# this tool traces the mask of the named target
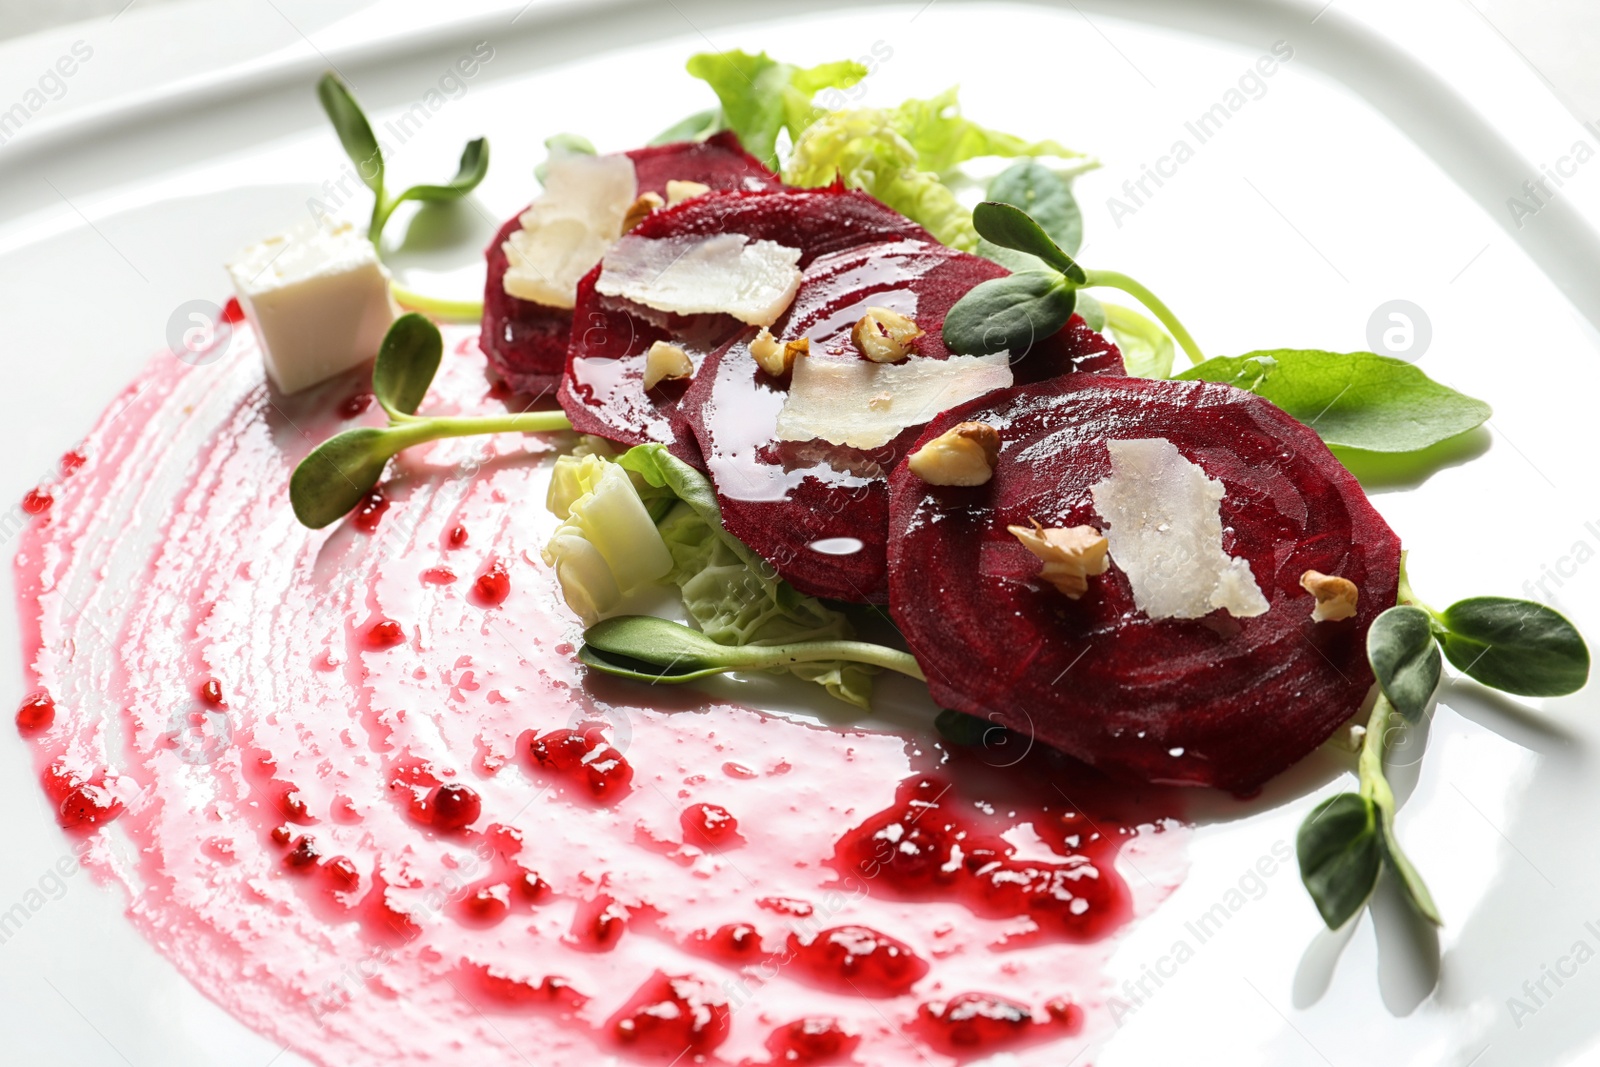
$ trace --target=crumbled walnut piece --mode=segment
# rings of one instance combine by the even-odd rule
[[[869,307],[852,329],[852,339],[859,350],[868,360],[880,363],[894,363],[905,359],[911,353],[911,343],[924,333],[914,321],[892,310],[881,307]]]
[[[621,229],[623,233],[629,232],[653,212],[664,206],[665,202],[661,196],[653,192],[646,192],[638,197],[627,210],[624,216]]]
[[[711,191],[710,186],[700,182],[679,180],[668,180],[665,186],[666,194],[666,202],[668,206],[675,206],[683,201],[707,194]]]
[[[800,356],[809,354],[809,339],[803,338],[795,341],[779,342],[764,326],[749,346],[752,356],[763,371],[775,377],[783,377],[790,372],[796,359]]]
[[[977,486],[989,482],[998,456],[1000,436],[993,426],[979,422],[966,422],[958,425],[924,445],[908,458],[909,470],[928,484],[944,486]]]
[[[688,355],[681,347],[662,341],[655,341],[646,354],[643,381],[646,390],[652,389],[664,380],[682,380],[693,376],[694,366]]]
[[[1301,579],[1301,586],[1316,597],[1312,617],[1315,622],[1338,621],[1352,617],[1357,613],[1358,589],[1354,583],[1342,577],[1327,575],[1315,570],[1306,570]]]
[[[1032,528],[1016,525],[1009,525],[1006,529],[1043,563],[1039,576],[1072,600],[1078,599],[1088,590],[1088,577],[1105,573],[1109,567],[1108,541],[1096,528],[1086,525],[1069,528],[1044,528],[1035,520]]]

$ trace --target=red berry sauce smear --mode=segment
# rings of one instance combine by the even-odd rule
[[[1094,1046],[1113,1031],[1107,964],[1125,930],[1177,886],[1186,861],[1180,801],[1167,791],[1115,787],[1020,737],[988,749],[950,750],[934,737],[836,727],[729,703],[726,689],[654,689],[587,675],[574,656],[580,633],[539,553],[556,522],[542,506],[555,441],[516,435],[434,443],[399,456],[361,513],[318,532],[297,525],[286,497],[289,474],[310,445],[345,426],[341,403],[363,386],[356,373],[287,399],[268,393],[248,327],[240,323],[232,359],[200,369],[162,355],[83,444],[95,461],[56,485],[50,521],[29,524],[15,564],[30,696],[18,712],[16,741],[31,750],[52,811],[100,879],[127,893],[129,920],[206,994],[248,1024],[320,1065],[519,1064],[530,1049],[543,1067],[602,1063],[948,1065],[1000,1055],[1023,1067],[1092,1062]],[[484,412],[482,364],[447,359],[432,393],[444,409]],[[417,580],[448,567],[463,581]],[[450,328],[451,346],[476,334]]]

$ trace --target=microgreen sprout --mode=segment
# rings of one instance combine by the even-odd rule
[[[417,184],[391,196],[387,190],[384,154],[368,120],[347,85],[332,71],[325,73],[318,84],[317,95],[361,181],[375,194],[367,237],[381,254],[382,231],[395,210],[406,201],[443,202],[459,200],[470,194],[483,180],[489,167],[489,145],[486,138],[477,138],[465,144],[455,176],[443,184]],[[397,284],[390,287],[401,305],[452,320],[472,321],[482,316],[482,303],[439,300],[421,295]]]
[[[1319,804],[1300,827],[1297,849],[1302,878],[1327,926],[1336,930],[1358,912],[1369,899],[1383,865],[1389,866],[1416,910],[1435,925],[1442,921],[1430,892],[1398,844],[1394,825],[1396,803],[1384,770],[1384,753],[1389,733],[1420,723],[1442,677],[1442,657],[1485,686],[1524,696],[1562,696],[1578,690],[1587,682],[1591,656],[1577,628],[1555,610],[1534,602],[1496,597],[1470,597],[1438,613],[1418,600],[1402,570],[1398,605],[1380,615],[1369,630],[1366,650],[1380,690],[1368,720],[1358,760],[1359,792],[1339,794]]]
[[[550,432],[571,429],[568,419],[560,411],[536,411],[489,416],[428,417],[416,414],[440,365],[443,340],[437,327],[420,314],[409,313],[397,318],[385,337],[373,369],[371,391],[390,420],[386,427],[362,427],[342,432],[319,445],[297,467],[290,480],[291,504],[298,520],[308,528],[321,528],[338,520],[366,499],[381,477],[389,459],[408,447],[444,438],[508,432]]]
[[[912,654],[877,644],[851,640],[812,640],[772,645],[722,645],[700,632],[680,624],[649,616],[621,616],[602,621],[586,630],[578,658],[599,672],[653,684],[679,684],[717,674],[735,671],[759,671],[827,661],[844,661],[885,668],[922,681],[925,677]]]
[[[948,313],[943,328],[944,340],[953,352],[980,356],[1013,349],[1018,338],[1041,339],[1053,335],[1066,325],[1076,309],[1078,289],[1107,286],[1130,294],[1151,311],[1196,365],[1205,360],[1197,344],[1171,310],[1141,283],[1121,272],[1083,269],[1026,211],[1010,203],[987,201],[973,209],[973,223],[979,235],[993,245],[1034,256],[1044,264],[1043,269],[1025,270],[980,284],[964,296]]]

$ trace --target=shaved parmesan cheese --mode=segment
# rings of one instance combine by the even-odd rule
[[[573,308],[578,284],[622,233],[624,218],[635,199],[636,179],[633,162],[625,156],[571,155],[550,159],[543,192],[521,217],[522,229],[513,233],[503,246],[509,263],[502,285],[508,295],[553,307]]]
[[[802,276],[797,264],[802,251],[765,240],[752,241],[745,235],[727,233],[708,236],[679,236],[660,239],[627,236],[604,255],[603,267],[595,289],[602,295],[621,297],[654,309],[680,314],[724,313],[751,325],[771,326],[793,301]]]
[[[777,421],[777,438],[786,441],[821,440],[862,450],[886,445],[908,427],[925,424],[946,410],[1014,382],[1007,352],[984,356],[955,356],[947,359],[913,358],[897,364],[880,364],[864,360],[806,356],[795,360],[791,386]]]
[[[1223,549],[1220,503],[1226,493],[1222,482],[1212,479],[1165,438],[1107,441],[1113,474],[1091,487],[1092,499],[1105,522],[1111,557],[1128,577],[1137,607],[1153,619],[1203,617],[1219,607],[1238,617],[1258,616],[1269,609],[1246,559],[1229,557]]]

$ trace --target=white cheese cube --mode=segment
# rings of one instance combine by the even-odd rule
[[[317,384],[375,357],[385,333],[399,313],[390,294],[390,276],[370,242],[350,224],[307,223],[248,248],[228,268],[239,300],[260,341],[267,375],[279,390],[288,395]]]

